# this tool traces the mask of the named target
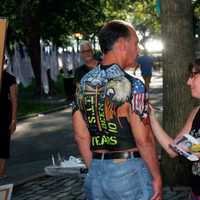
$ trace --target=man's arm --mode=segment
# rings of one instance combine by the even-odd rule
[[[131,110],[131,107],[129,110],[129,117],[130,123],[137,147],[142,157],[146,163],[148,167],[153,178],[153,182],[154,194],[152,198],[153,199],[161,199],[162,193],[162,183],[159,166],[158,162],[158,158],[156,152],[155,144],[151,131],[150,127],[146,125],[146,127],[144,124],[137,114]]]
[[[151,128],[150,124],[146,124],[145,127],[146,128],[149,135],[151,139],[154,152],[155,158],[156,156],[156,161],[158,164],[157,164],[159,172],[159,174],[160,174],[160,170],[159,166],[158,159],[156,148],[156,144],[155,137],[153,134],[152,128]],[[162,181],[161,174],[160,177],[160,181],[158,178],[158,181],[154,182],[153,183],[153,187],[158,189],[155,190],[157,190],[151,200],[155,200],[153,199],[157,200],[157,199],[159,200],[159,198],[162,199]]]
[[[12,118],[11,122],[10,127],[11,134],[13,134],[16,129],[16,124],[17,108],[17,87],[16,83],[14,84],[10,87],[10,94],[12,109]]]
[[[90,166],[90,163],[92,159],[92,153],[90,149],[90,134],[88,130],[87,126],[84,120],[80,111],[79,110],[75,112],[74,111],[72,118],[72,122],[74,133],[75,139],[78,145],[79,150],[82,157],[87,168]]]

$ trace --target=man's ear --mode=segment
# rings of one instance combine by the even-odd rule
[[[116,45],[117,43],[117,47],[122,53],[126,48],[126,40],[125,39],[121,37],[121,38],[118,39]]]

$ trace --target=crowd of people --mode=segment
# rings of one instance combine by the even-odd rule
[[[121,20],[114,20],[105,24],[100,31],[98,37],[100,46],[103,56],[101,60],[97,60],[94,56],[94,52],[90,41],[83,41],[80,45],[80,56],[83,60],[83,64],[75,70],[74,79],[75,90],[73,99],[74,103],[72,113],[72,123],[75,137],[82,159],[89,170],[85,180],[84,188],[88,200],[124,199],[125,200],[162,200],[162,177],[160,171],[156,146],[155,138],[168,153],[172,158],[179,155],[169,146],[175,141],[163,129],[156,118],[154,109],[149,103],[148,97],[149,85],[151,80],[153,64],[153,59],[145,53],[138,58],[140,52],[138,46],[138,37],[134,28],[131,24]],[[17,93],[16,78],[4,69],[0,97],[0,178],[5,178],[6,174],[6,161],[9,157],[9,151],[10,139],[16,128],[17,98]],[[193,109],[181,131],[178,133],[176,139],[181,137],[187,132],[196,138],[200,138],[200,106]],[[187,83],[191,90],[191,96],[200,100],[200,59],[196,59],[189,67],[189,74]],[[193,200],[200,200],[200,161],[193,162],[191,170],[191,181],[192,195]],[[132,76],[125,71],[132,66],[139,66],[141,67],[141,72],[144,82],[138,78]],[[200,152],[194,154],[200,158]]]

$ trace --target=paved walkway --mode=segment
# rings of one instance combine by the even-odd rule
[[[81,200],[85,199],[82,186],[83,184],[84,176],[72,175],[69,174],[64,176],[55,177],[51,177],[44,174],[44,167],[51,164],[51,155],[59,153],[63,156],[67,157],[70,155],[78,156],[78,151],[73,138],[71,122],[71,109],[70,107],[63,110],[45,115],[41,115],[18,122],[17,130],[12,139],[11,150],[11,158],[8,163],[8,172],[9,178],[0,182],[0,185],[6,183],[14,183],[13,200],[63,200]],[[161,111],[162,110],[162,74],[159,72],[154,72],[151,85],[150,94],[150,98],[153,105]],[[188,200],[189,190],[188,188],[175,188],[171,189],[167,187],[164,190],[164,200]],[[157,114],[161,116],[161,112]]]
[[[86,200],[83,190],[83,183],[84,179],[81,177],[74,176],[70,175],[72,176],[54,177],[43,176],[40,178],[38,178],[18,186],[16,186],[13,196],[13,200]],[[164,199],[162,200],[189,200],[189,189],[187,188],[173,188],[165,187],[164,190]]]

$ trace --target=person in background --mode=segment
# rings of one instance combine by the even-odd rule
[[[146,49],[144,52],[144,55],[140,56],[139,57],[137,61],[140,66],[141,73],[144,80],[146,89],[149,90],[149,85],[151,81],[152,74],[152,70],[154,65],[154,61],[152,57],[148,55]]]
[[[77,88],[79,88],[81,78],[91,70],[95,67],[96,67],[98,63],[99,62],[95,59],[93,50],[90,42],[88,41],[82,41],[80,45],[80,56],[82,60],[83,64],[76,69],[74,74],[74,78],[75,92],[77,91]]]
[[[174,143],[174,140],[163,130],[155,116],[155,112],[153,108],[151,106],[150,118],[151,126],[155,135],[157,139],[161,145],[171,157],[175,157],[179,155],[178,154],[170,148],[170,144]],[[200,106],[196,106],[192,111],[188,117],[186,122],[181,130],[177,135],[175,140],[182,137],[185,133],[189,133],[190,134],[194,137],[200,139]],[[196,59],[193,63],[189,65],[189,76],[187,82],[187,83],[191,90],[192,97],[199,99],[200,99],[200,59]],[[193,163],[191,171],[192,172],[191,179],[191,186],[193,194],[193,200],[200,200],[200,161],[193,162]],[[200,158],[200,152],[195,154]]]
[[[72,119],[75,139],[77,143],[82,157],[89,171],[85,181],[85,191],[88,200],[93,200],[97,199],[106,200],[126,199],[127,200],[162,200],[162,184],[154,142],[153,136],[146,126],[148,123],[148,100],[146,99],[145,86],[139,79],[134,78],[126,73],[124,69],[135,66],[136,59],[139,52],[138,45],[138,39],[135,30],[132,25],[124,21],[114,20],[107,23],[101,30],[99,34],[99,41],[103,56],[102,63],[89,72],[81,79],[79,89],[76,94],[76,98],[75,105],[73,109]]]
[[[17,90],[16,79],[13,75],[9,74],[6,70],[6,63],[4,66],[2,78],[2,87],[0,93],[0,178],[2,178],[6,177],[6,159],[8,159],[10,155],[10,139],[16,128],[16,123],[17,103]]]
[[[80,83],[81,78],[92,69],[97,66],[98,62],[94,57],[94,53],[90,42],[88,41],[83,41],[80,45],[80,56],[84,64],[83,64],[75,70],[75,74],[74,77],[76,85]]]

